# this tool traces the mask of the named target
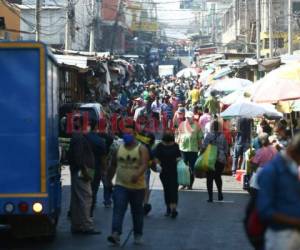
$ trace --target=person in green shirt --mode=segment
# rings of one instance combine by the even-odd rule
[[[191,174],[190,184],[188,188],[188,189],[192,189],[192,188],[194,181],[194,166],[197,159],[199,149],[203,138],[203,134],[198,124],[194,122],[193,118],[194,116],[193,112],[189,111],[185,113],[185,116],[186,120],[180,123],[180,125],[178,131],[178,141],[180,150],[182,153],[183,159],[188,166],[189,166]],[[186,186],[181,187],[186,189]]]
[[[210,95],[205,102],[204,107],[204,109],[207,108],[209,109],[209,113],[212,115],[216,115],[220,113],[220,104],[216,96],[217,93],[214,91],[213,90],[210,94]]]

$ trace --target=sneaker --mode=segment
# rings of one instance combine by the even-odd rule
[[[108,242],[115,246],[119,246],[120,244],[120,238],[119,233],[115,232],[113,233],[111,233],[113,234],[107,237]]]
[[[73,234],[89,235],[97,235],[101,234],[101,231],[95,230],[96,229],[84,230],[80,230],[72,229],[71,232]]]
[[[135,235],[134,238],[134,244],[137,245],[142,245],[144,243],[142,237],[142,235]]]
[[[112,204],[110,203],[104,203],[104,207],[107,208],[111,208],[112,206]]]

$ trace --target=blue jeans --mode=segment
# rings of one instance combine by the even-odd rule
[[[143,203],[144,199],[145,191],[144,189],[129,189],[118,185],[114,187],[113,195],[113,199],[114,203],[113,208],[112,231],[113,233],[116,232],[120,234],[122,233],[122,229],[124,217],[127,210],[128,204],[130,204],[133,223],[133,227],[134,235],[143,235],[143,226],[144,212]]]
[[[240,156],[241,157],[243,157],[242,168],[243,169],[245,169],[245,165],[244,156],[245,152],[250,148],[250,143],[245,143],[241,144],[236,144],[234,145],[233,156],[232,169],[232,173],[235,173],[238,168],[238,164]]]
[[[101,180],[103,184],[103,200],[104,198],[103,204],[106,205],[111,205],[112,201],[111,199],[112,195],[112,188],[107,185],[108,181],[107,183],[106,177],[101,175],[100,171],[96,171],[95,174],[94,178],[91,184],[92,192],[92,203],[91,214],[92,216],[97,200],[97,195],[99,188]]]
[[[103,204],[106,205],[111,205],[112,203],[112,187],[108,185],[108,182],[106,176],[103,179],[103,200],[104,198]]]

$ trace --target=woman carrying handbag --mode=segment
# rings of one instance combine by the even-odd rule
[[[213,181],[215,181],[217,187],[218,193],[218,199],[219,201],[223,200],[222,185],[222,174],[227,161],[228,144],[222,131],[222,126],[218,120],[213,120],[211,124],[211,131],[205,136],[202,149],[201,150],[201,154],[205,151],[209,144],[215,145],[217,148],[217,152],[216,161],[215,165],[214,170],[209,169],[207,172],[207,184],[208,198],[207,202],[213,202]]]

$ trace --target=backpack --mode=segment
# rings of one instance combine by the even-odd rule
[[[254,196],[250,198],[249,202],[246,209],[246,215],[243,222],[244,222],[244,226],[246,234],[252,246],[256,249],[260,249],[263,247],[264,243],[264,238],[265,232],[267,228],[267,225],[260,219],[256,205],[256,199],[255,194]]]

